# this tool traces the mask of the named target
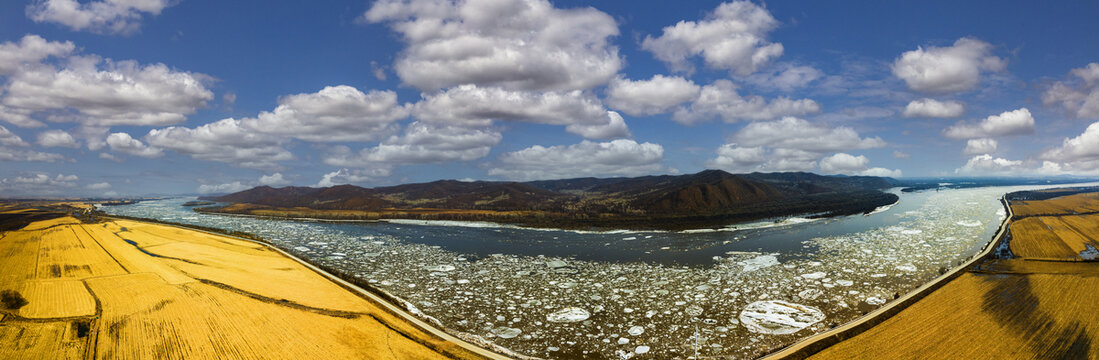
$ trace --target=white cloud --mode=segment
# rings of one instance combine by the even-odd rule
[[[845,153],[837,153],[820,159],[820,168],[823,173],[830,174],[850,174],[865,170],[869,163],[869,159],[863,155],[855,156]]]
[[[111,150],[120,152],[135,156],[147,158],[153,158],[163,156],[163,151],[156,148],[150,147],[138,140],[133,138],[127,133],[123,133],[119,132],[110,134],[105,141],[109,146]]]
[[[806,87],[810,83],[825,76],[822,72],[810,66],[797,66],[790,64],[782,64],[774,70],[769,72],[756,73],[746,78],[747,82],[760,88],[791,92],[798,89]]]
[[[723,145],[716,150],[716,157],[706,161],[705,166],[735,172],[772,171],[813,171],[826,153],[882,147],[887,144],[878,137],[864,138],[851,128],[845,127],[834,128],[791,117],[775,121],[751,123],[730,136],[729,143]],[[851,160],[844,158],[833,158],[826,171],[831,172],[839,168],[838,160]],[[869,170],[863,166],[859,171]]]
[[[293,154],[281,147],[282,141],[278,138],[255,132],[243,127],[240,120],[230,118],[192,128],[172,127],[151,130],[144,138],[152,147],[171,150],[188,155],[196,159],[222,162],[248,168],[269,169],[278,167],[277,162],[293,159]]]
[[[837,153],[820,159],[820,168],[822,173],[831,174],[861,175],[866,176],[895,177],[901,177],[903,173],[899,170],[895,170],[878,167],[869,168],[869,159],[863,155],[855,156],[845,153]]]
[[[133,61],[120,61],[102,60],[96,56],[71,57],[68,64],[60,69],[45,65],[25,67],[9,76],[5,91],[0,101],[3,106],[25,116],[36,115],[44,116],[46,120],[57,122],[77,122],[94,126],[133,125],[144,126],[168,125],[185,121],[185,116],[203,107],[214,96],[203,84],[206,75],[175,71],[163,64],[141,65]]]
[[[1070,73],[1080,79],[1054,83],[1042,96],[1043,103],[1047,105],[1058,103],[1072,116],[1079,118],[1099,118],[1099,63],[1089,63],[1086,67],[1073,69]]]
[[[1046,160],[1054,162],[1065,172],[1083,172],[1094,173],[1099,172],[1099,121],[1089,125],[1081,135],[1070,138],[1065,138],[1060,146],[1049,149],[1043,152],[1039,157]]]
[[[811,123],[805,120],[791,117],[787,117],[777,121],[751,123],[732,135],[730,141],[747,147],[764,146],[775,148],[795,149],[813,152],[832,152],[856,149],[863,149],[883,147],[887,144],[880,137],[866,138],[861,138],[856,131],[848,127],[841,127],[831,128],[824,125]]]
[[[656,58],[666,63],[675,71],[694,71],[689,58],[700,56],[710,68],[724,69],[741,76],[749,75],[783,53],[783,45],[767,41],[767,34],[780,24],[766,9],[748,1],[735,1],[721,4],[702,21],[681,21],[674,25],[663,28],[663,34],[658,37],[646,36],[642,43],[642,48],[653,53]]]
[[[217,184],[212,185],[210,184],[203,184],[198,187],[197,191],[202,194],[219,193],[234,193],[252,188],[251,186],[243,184],[239,181],[236,181],[231,183]]]
[[[104,190],[109,189],[113,186],[108,182],[102,182],[100,183],[95,183],[87,185],[85,187],[90,190]]]
[[[351,169],[345,168],[323,175],[321,179],[315,186],[318,187],[328,187],[345,184],[360,184],[368,182],[381,177],[386,177],[390,175],[390,169],[387,167],[376,167],[369,169]]]
[[[589,125],[580,123],[568,125],[565,131],[580,135],[585,138],[590,139],[604,139],[627,138],[632,136],[627,125],[621,115],[613,111],[608,111],[607,116],[608,122],[604,124],[595,124]]]
[[[463,85],[441,92],[424,95],[423,100],[414,105],[413,114],[420,122],[449,126],[482,127],[490,126],[494,120],[526,122],[555,125],[567,125],[566,130],[589,138],[628,137],[629,133],[624,121],[615,113],[607,111],[595,96],[581,91],[547,92],[513,91],[495,87],[481,87],[474,85]]]
[[[466,84],[502,87],[515,90],[560,90],[587,89],[605,84],[623,67],[616,48],[608,43],[608,39],[619,34],[617,25],[611,16],[593,8],[557,9],[547,0],[509,0],[489,1],[379,0],[359,19],[372,23],[386,23],[401,36],[407,47],[399,53],[394,69],[403,82],[423,90],[431,90]]]
[[[767,148],[761,147],[741,147],[736,144],[724,144],[717,149],[715,158],[708,160],[704,165],[709,168],[722,169],[734,172],[748,172],[759,167],[770,159]]]
[[[908,103],[904,111],[904,117],[909,118],[952,118],[960,116],[965,112],[965,105],[957,101],[940,101],[928,98],[914,100]]]
[[[968,160],[966,164],[960,168],[956,169],[954,173],[966,175],[1006,175],[1015,174],[1024,170],[1024,165],[1022,161],[1018,160],[1010,160],[1002,158],[995,158],[988,154],[983,154],[975,156]]]
[[[662,171],[663,147],[652,143],[638,143],[632,140],[620,139],[607,142],[592,142],[586,140],[577,144],[545,147],[537,145],[517,151],[502,154],[494,167],[489,170],[489,175],[510,179],[523,180],[548,179],[594,176],[633,176],[644,175]]]
[[[0,146],[28,146],[29,144],[16,134],[12,133],[11,131],[4,127],[0,125]]]
[[[69,175],[57,174],[54,178],[44,173],[37,173],[29,176],[18,176],[11,178],[0,179],[0,193],[4,193],[17,196],[35,196],[55,194],[64,189],[75,187],[80,178],[76,175]]]
[[[680,107],[673,115],[673,120],[683,124],[694,124],[716,118],[720,118],[726,122],[731,123],[743,120],[769,120],[787,116],[798,116],[817,112],[821,109],[816,102],[810,99],[803,99],[795,100],[784,97],[779,97],[768,101],[762,97],[753,95],[742,97],[737,93],[737,86],[728,80],[718,80],[713,83],[703,87],[698,98],[688,105]]]
[[[72,135],[62,130],[58,130],[49,130],[41,132],[37,136],[37,143],[44,147],[62,147],[77,148],[81,146]]]
[[[666,113],[677,105],[697,99],[702,88],[692,81],[681,77],[673,76],[666,77],[659,74],[648,80],[641,80],[633,81],[620,77],[611,81],[606,91],[607,101],[609,106],[633,116],[639,116]]]
[[[18,148],[26,147],[30,145],[20,137],[1,125],[0,127],[0,161],[30,161],[53,162],[60,161],[65,159],[62,155],[58,154],[19,149]]]
[[[953,139],[962,139],[981,138],[1033,134],[1035,127],[1035,120],[1027,108],[1021,108],[1016,110],[1004,112],[998,115],[993,115],[988,117],[976,124],[964,122],[959,122],[955,125],[944,130],[943,133],[946,137]]]
[[[894,158],[899,159],[908,159],[912,156],[909,153],[897,150],[894,150],[892,154]]]
[[[969,155],[990,154],[996,151],[998,147],[998,143],[996,140],[989,138],[981,138],[977,139],[969,139],[964,150],[965,155]]]
[[[274,186],[283,186],[288,185],[292,182],[286,179],[281,173],[277,172],[270,175],[264,175],[259,178],[259,184],[263,185]]]
[[[39,23],[46,22],[62,25],[74,31],[89,31],[94,33],[127,35],[135,33],[140,29],[141,21],[146,14],[156,16],[164,9],[174,4],[172,0],[113,0],[91,1],[82,3],[75,0],[34,0],[26,9],[27,16],[32,20]]]
[[[327,87],[315,93],[309,93],[286,96],[279,99],[279,105],[271,112],[262,112],[255,118],[242,119],[242,124],[251,130],[314,142],[374,141],[392,134],[398,129],[395,122],[409,116],[408,108],[397,103],[396,93],[392,91],[372,91],[364,93],[353,87],[341,85]]]
[[[23,37],[18,43],[12,42],[5,42],[0,45],[0,75],[5,75],[14,73],[23,67],[37,65],[43,60],[50,57],[66,57],[75,50],[75,45],[71,42],[58,42],[48,41],[37,35],[30,34]]]
[[[476,129],[448,126],[441,126],[420,122],[413,122],[401,136],[393,136],[376,146],[363,149],[357,154],[353,154],[345,147],[335,147],[333,153],[323,159],[325,163],[333,166],[367,168],[379,165],[414,164],[436,163],[452,161],[468,161],[478,159],[487,155],[492,147],[499,143],[502,138],[501,134],[491,129]]]
[[[992,46],[986,42],[966,37],[957,40],[952,46],[920,48],[904,53],[896,59],[892,67],[893,74],[906,82],[910,89],[930,93],[950,93],[973,89],[978,84],[981,72],[994,71],[1002,71],[1006,66],[1006,60],[991,55]]]

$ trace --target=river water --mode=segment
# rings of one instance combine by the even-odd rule
[[[181,205],[194,198],[178,198],[99,208],[109,213],[248,232],[259,235],[298,256],[339,269],[404,299],[413,312],[428,316],[449,331],[477,337],[525,355],[549,358],[664,358],[711,357],[752,358],[853,319],[895,297],[917,287],[979,252],[994,234],[1006,213],[998,199],[1007,192],[1039,187],[994,187],[903,193],[896,205],[872,214],[817,220],[795,218],[749,224],[718,230],[678,232],[615,231],[597,232],[528,229],[485,223],[403,221],[358,223],[315,222],[199,214]]]

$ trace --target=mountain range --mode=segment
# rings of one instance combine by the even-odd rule
[[[654,228],[687,228],[723,225],[734,222],[797,215],[830,216],[862,213],[897,201],[897,195],[881,192],[897,184],[894,179],[868,176],[826,176],[802,172],[734,174],[719,170],[707,170],[694,174],[633,177],[629,178],[581,178],[522,182],[462,181],[450,180],[372,188],[344,185],[323,188],[301,187],[275,188],[264,186],[226,195],[202,198],[228,204],[222,206],[197,208],[196,211],[291,217],[305,217],[327,219],[378,219],[395,218],[498,221],[530,226],[578,228],[601,227]]]

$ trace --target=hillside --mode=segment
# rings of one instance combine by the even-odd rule
[[[843,215],[864,212],[896,201],[896,196],[879,191],[891,187],[890,179],[875,177],[824,176],[808,173],[770,173],[732,174],[718,170],[708,170],[693,174],[600,179],[584,178],[522,182],[465,182],[450,180],[374,188],[343,185],[325,188],[294,187],[274,188],[263,186],[223,196],[203,198],[231,204],[220,208],[198,210],[206,211],[279,216],[279,211],[296,216],[348,219],[405,218],[507,221],[534,226],[562,226],[562,221],[578,227],[620,226],[637,227],[702,226],[736,221],[805,214]],[[660,221],[683,223],[656,225],[646,223]]]

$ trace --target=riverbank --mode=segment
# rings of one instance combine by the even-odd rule
[[[980,259],[935,291],[887,319],[875,319],[876,325],[857,334],[833,335],[830,339],[805,342],[782,352],[774,354],[773,358],[851,359],[857,358],[1095,358],[1099,353],[1099,305],[1094,302],[1094,295],[1099,289],[1099,265],[1091,254],[1099,243],[1099,216],[1080,214],[1099,207],[1099,193],[1052,197],[1018,196],[1009,204],[1010,222],[1000,241],[1006,241],[1010,254],[986,250]]]
[[[0,289],[18,291],[27,304],[0,311],[0,358],[217,358],[227,356],[267,358],[369,358],[381,355],[396,358],[448,358],[471,359],[504,357],[452,337],[387,302],[275,248],[254,241],[159,224],[116,219],[89,225],[69,216],[32,222],[24,228],[0,233]],[[19,210],[5,209],[5,215],[18,214]]]

